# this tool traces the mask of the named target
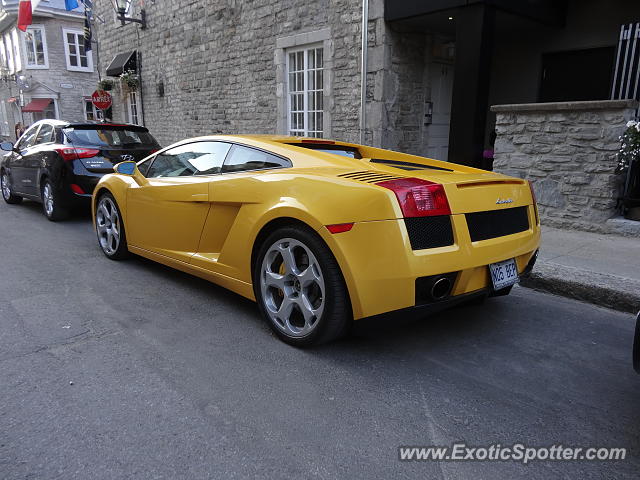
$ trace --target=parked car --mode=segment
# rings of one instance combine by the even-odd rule
[[[45,216],[50,220],[55,221],[66,218],[73,206],[90,206],[91,195],[99,179],[106,173],[113,172],[113,165],[124,160],[140,160],[161,148],[146,128],[133,125],[94,123],[70,123],[57,120],[42,120],[32,125],[20,138],[14,146],[10,141],[0,144],[1,149],[10,152],[0,161],[0,179],[3,198],[9,204],[19,203],[25,198],[41,202]]]
[[[280,338],[293,345],[305,346],[337,339],[346,332],[353,320],[407,309],[440,307],[509,292],[513,284],[534,265],[540,238],[538,212],[531,187],[527,181],[460,165],[355,144],[311,138],[267,136],[210,136],[181,141],[139,162],[124,162],[116,166],[116,173],[103,177],[94,191],[93,217],[100,247],[109,259],[122,259],[129,251],[212,281],[256,301],[266,320]]]

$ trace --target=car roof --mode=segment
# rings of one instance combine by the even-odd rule
[[[33,125],[41,123],[47,123],[57,127],[65,128],[84,127],[114,126],[148,130],[147,128],[142,126],[124,123],[100,122],[85,121],[83,122],[71,122],[62,120],[54,119],[44,119],[34,123]]]

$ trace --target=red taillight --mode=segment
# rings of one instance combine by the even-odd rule
[[[95,156],[99,154],[101,150],[85,148],[69,147],[55,149],[64,161],[70,161],[75,160],[81,158],[90,158]]]
[[[326,228],[333,234],[341,233],[349,231],[353,228],[354,223],[342,223],[344,224],[339,224],[327,225]]]
[[[406,178],[375,183],[377,185],[392,190],[397,196],[404,218],[445,215],[450,215],[451,212],[443,185],[428,181],[416,178]]]
[[[71,184],[70,187],[73,192],[77,194],[84,194],[86,193],[79,185],[75,184]]]
[[[153,154],[159,151],[159,149],[152,149],[149,153],[149,155]]]

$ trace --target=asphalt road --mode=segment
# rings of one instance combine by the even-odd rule
[[[517,287],[510,296],[491,300],[482,307],[462,307],[427,319],[390,325],[360,324],[352,338],[313,350],[297,350],[278,341],[263,323],[254,304],[209,283],[138,258],[123,262],[108,261],[100,252],[88,216],[57,224],[46,221],[36,204],[0,205],[0,479],[58,479],[343,478],[347,479],[456,478],[637,478],[640,470],[640,379],[631,368],[632,316]],[[627,460],[607,462],[535,462],[526,466],[516,462],[399,462],[398,445],[448,445],[457,440],[472,445],[502,444],[608,446],[629,448]]]

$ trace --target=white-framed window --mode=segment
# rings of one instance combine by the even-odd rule
[[[126,99],[127,115],[127,119],[128,123],[136,125],[140,125],[139,114],[139,108],[137,100],[137,92],[132,91],[127,94]]]
[[[86,97],[83,99],[84,105],[84,112],[85,120],[90,121],[100,121],[104,119],[104,113],[100,110],[96,108],[92,102],[91,97]]]
[[[12,35],[13,55],[15,67],[15,72],[18,72],[22,70],[22,61],[20,51],[19,35],[17,29],[12,29]]]
[[[49,69],[48,59],[48,55],[45,31],[44,25],[30,25],[22,35],[25,54],[25,63],[27,69]]]
[[[65,55],[67,70],[72,71],[93,72],[93,61],[91,52],[85,52],[84,36],[84,32],[80,30],[63,29],[64,46],[65,50]]]
[[[288,130],[291,135],[315,137],[322,137],[324,132],[324,111],[323,50],[322,46],[308,46],[306,47],[287,51],[286,69],[287,73],[287,106]]]

